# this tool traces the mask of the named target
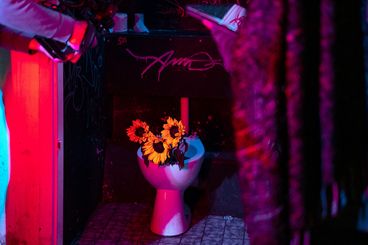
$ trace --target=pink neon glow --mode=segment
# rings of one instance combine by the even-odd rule
[[[142,55],[142,56],[135,54],[132,50],[126,49],[127,53],[133,57],[138,60],[143,60],[148,63],[141,73],[142,79],[146,73],[150,70],[157,66],[158,67],[157,74],[157,80],[160,81],[161,75],[164,71],[170,67],[175,66],[181,66],[189,71],[205,71],[209,70],[213,68],[217,65],[222,65],[221,59],[214,59],[209,53],[205,52],[197,52],[188,57],[174,57],[175,53],[175,50],[170,50],[164,53],[159,56],[147,55]]]
[[[55,85],[51,82],[55,80],[54,65],[51,61],[40,55],[31,56],[26,54],[12,52],[11,72],[4,87],[4,99],[6,107],[6,115],[10,133],[11,165],[11,172],[7,198],[6,214],[7,244],[20,244],[24,242],[28,244],[56,244],[56,223],[55,216],[57,205],[55,194],[57,189],[57,177],[53,162],[56,158],[56,140],[55,129],[57,125],[57,115],[54,106],[57,97]]]
[[[183,124],[185,127],[186,132],[189,132],[190,128],[189,127],[189,98],[187,97],[182,97],[180,100],[180,106],[181,120]]]

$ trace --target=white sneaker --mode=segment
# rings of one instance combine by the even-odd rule
[[[126,13],[122,13],[118,12],[120,13],[116,13],[113,18],[114,24],[113,29],[112,27],[112,32],[127,32],[128,30],[128,15]]]
[[[133,30],[136,32],[144,32],[148,33],[149,31],[147,27],[145,26],[144,21],[144,14],[142,13],[136,13],[134,14],[134,18],[135,24],[134,22]]]

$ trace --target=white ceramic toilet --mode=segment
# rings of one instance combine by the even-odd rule
[[[201,141],[198,137],[190,137],[185,138],[188,144],[188,150],[184,155],[189,158],[184,161],[185,167],[180,170],[178,165],[161,166],[151,163],[147,166],[146,166],[142,157],[142,153],[140,149],[138,151],[138,160],[140,168],[145,178],[152,186],[156,188],[156,196],[151,223],[151,231],[157,234],[165,236],[173,236],[178,235],[184,232],[188,229],[190,222],[190,218],[189,209],[185,210],[183,197],[184,191],[193,181],[197,176],[201,167],[204,157],[204,147]]]

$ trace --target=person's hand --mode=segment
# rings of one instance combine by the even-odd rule
[[[53,57],[38,41],[34,38],[32,38],[28,46],[30,51],[33,52],[40,52],[45,55],[49,58],[54,62],[58,62],[59,63],[69,61],[73,63],[76,63],[79,59],[81,56],[81,55],[78,51],[72,52],[67,54],[65,60],[63,60]]]
[[[95,47],[97,44],[96,32],[94,26],[90,23],[86,21],[77,21],[74,25],[72,34],[67,43],[71,48],[83,54],[87,49],[91,47]]]
[[[229,30],[225,27],[215,24],[214,23],[207,20],[202,20],[203,25],[212,32],[211,33],[211,34],[216,44],[220,54],[222,56],[225,69],[230,72],[231,61],[233,58],[233,50],[238,33]]]

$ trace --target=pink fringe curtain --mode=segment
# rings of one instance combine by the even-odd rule
[[[367,86],[364,80],[368,66],[364,67],[364,56],[363,39],[368,48],[368,28],[367,13],[365,8],[366,0],[351,3],[328,0],[307,1],[293,0],[250,0],[247,9],[247,17],[241,29],[231,56],[229,68],[231,74],[234,100],[233,107],[233,120],[237,155],[240,166],[239,175],[245,211],[245,220],[252,245],[267,244],[308,244],[321,241],[318,235],[322,228],[332,229],[336,224],[343,230],[356,231],[357,227],[368,232],[367,197],[368,127]],[[325,241],[330,242],[333,237],[338,243],[343,235],[330,229],[331,234]],[[359,16],[363,12],[365,16]]]
[[[305,229],[304,191],[303,184],[304,178],[303,173],[304,169],[303,146],[304,146],[302,134],[303,126],[303,119],[301,115],[303,108],[303,102],[304,96],[302,84],[303,64],[301,58],[304,50],[303,41],[303,30],[301,20],[301,10],[300,1],[296,0],[288,0],[288,12],[286,28],[286,35],[285,40],[286,44],[285,53],[286,51],[285,68],[286,78],[285,84],[286,110],[288,141],[288,181],[289,221],[291,240],[291,244],[299,244],[302,238],[301,232]]]
[[[245,219],[250,239],[252,244],[281,244],[285,239],[286,232],[281,231],[284,225],[282,218],[284,210],[281,200],[280,178],[278,161],[279,157],[279,145],[277,137],[278,129],[277,125],[278,93],[277,79],[279,74],[279,69],[282,47],[282,32],[283,0],[252,0],[248,8],[248,16],[237,42],[234,52],[235,57],[233,61],[233,79],[232,83],[234,95],[233,121],[235,132],[235,138],[237,149],[237,154],[240,164],[240,178],[246,215]]]
[[[322,180],[325,185],[331,185],[334,181],[333,162],[334,154],[333,138],[334,124],[333,120],[334,114],[334,81],[333,62],[332,47],[334,43],[335,35],[334,31],[333,15],[334,5],[332,0],[321,0],[321,7],[320,14],[321,18],[320,31],[320,80],[320,118],[322,127],[321,128],[321,146],[322,168]]]
[[[246,21],[243,25],[233,51],[234,58],[231,65],[233,94],[234,94],[233,121],[240,170],[239,174],[245,209],[245,219],[252,244],[309,244],[308,219],[305,208],[305,163],[305,142],[303,136],[305,126],[303,114],[305,99],[303,83],[305,45],[301,1],[295,0],[253,0],[249,2]],[[320,0],[320,29],[319,110],[321,131],[321,169],[323,186],[330,186],[335,183],[333,166],[334,154],[333,140],[334,126],[333,109],[334,79],[332,47],[334,43],[333,0]],[[287,130],[287,150],[280,137],[280,117],[284,116]],[[287,164],[281,165],[281,154],[287,154]],[[336,187],[333,191],[333,207],[337,205]],[[281,176],[288,176],[287,187],[284,186]],[[284,106],[280,102],[280,91],[285,97]],[[280,114],[285,106],[285,115]],[[282,197],[287,192],[288,198]],[[280,166],[287,166],[286,170]]]

